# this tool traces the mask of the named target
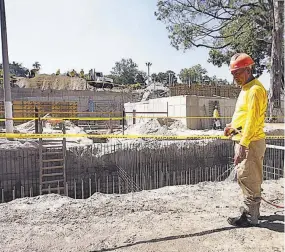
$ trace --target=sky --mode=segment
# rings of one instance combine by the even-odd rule
[[[226,65],[220,68],[214,66],[207,62],[208,56],[208,48],[194,48],[185,52],[177,50],[171,46],[165,24],[157,20],[153,13],[157,10],[156,4],[158,0],[24,0],[5,0],[6,9],[9,61],[15,61],[21,63],[26,67],[31,68],[33,63],[37,60],[42,66],[41,73],[55,73],[58,68],[63,72],[74,69],[80,71],[82,67],[86,73],[91,67],[106,75],[110,73],[116,62],[124,58],[132,58],[140,70],[147,72],[146,62],[151,62],[150,74],[172,70],[178,74],[182,68],[188,68],[196,64],[200,64],[207,69],[209,77],[215,75],[219,78],[226,79],[231,82],[232,78]],[[268,90],[269,84],[269,74],[263,74],[259,79]]]

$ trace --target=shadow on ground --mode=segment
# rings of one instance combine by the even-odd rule
[[[124,248],[135,246],[140,244],[153,243],[172,240],[187,238],[199,236],[207,235],[219,232],[226,231],[234,229],[238,229],[238,227],[223,227],[225,228],[221,228],[204,231],[192,234],[186,234],[174,236],[171,236],[141,241],[120,246],[112,248],[104,248],[100,250],[94,250],[89,252],[104,252],[111,251]],[[284,215],[280,215],[276,214],[275,215],[265,216],[260,217],[260,221],[261,221],[259,229],[260,228],[264,228],[277,232],[284,232],[284,219]],[[273,223],[276,221],[283,222],[283,223]]]
[[[274,231],[279,232],[283,232],[284,234],[284,227],[285,229],[284,222],[284,215],[274,214],[276,215],[262,216],[260,218],[261,223],[260,224],[260,228],[265,228]],[[277,223],[274,221],[278,221]],[[284,223],[281,223],[282,222]]]

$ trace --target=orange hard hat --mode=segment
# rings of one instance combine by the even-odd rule
[[[241,68],[249,67],[255,64],[254,63],[253,59],[247,54],[245,53],[237,53],[231,57],[230,66],[230,70],[231,72]]]

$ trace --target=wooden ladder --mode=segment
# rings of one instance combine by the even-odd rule
[[[39,156],[40,174],[39,178],[40,182],[40,195],[46,193],[57,193],[61,195],[66,195],[66,171],[65,167],[66,163],[66,138],[53,139],[43,138],[39,138]],[[62,125],[62,133],[66,133],[64,122]],[[39,123],[40,129],[40,133],[42,133],[42,123],[43,122]]]

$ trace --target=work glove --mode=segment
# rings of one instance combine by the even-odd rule
[[[226,124],[226,127],[224,129],[224,136],[230,136],[232,132],[232,129],[230,128],[231,126],[231,124]]]

